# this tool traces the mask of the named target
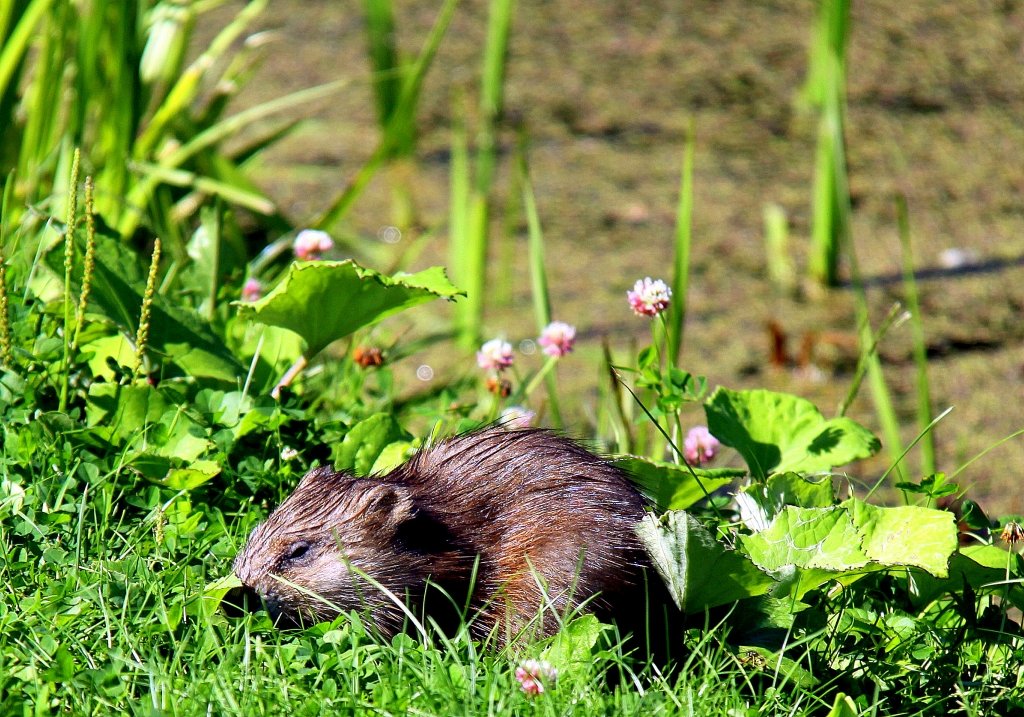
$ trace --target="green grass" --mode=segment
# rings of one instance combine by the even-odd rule
[[[693,194],[693,167],[696,142],[695,131],[695,121],[691,123],[686,139],[681,166],[679,195],[677,208],[674,250],[674,266],[671,282],[672,302],[667,323],[668,337],[668,363],[673,366],[678,365],[678,360],[683,344],[690,276],[690,260],[692,240]]]
[[[538,336],[542,333],[544,328],[553,320],[545,259],[545,243],[536,198],[530,177],[525,147],[521,147],[518,165],[519,181],[522,188],[522,204],[527,223],[528,239],[528,252],[534,313]],[[544,376],[547,393],[547,406],[550,414],[549,421],[554,428],[562,429],[563,425],[558,394],[557,378],[554,372],[549,372]]]
[[[917,375],[916,439],[904,442],[877,347],[902,315],[899,309],[873,322],[852,245],[847,244],[862,336],[861,358],[839,415],[844,416],[865,379],[873,392],[891,460],[876,486],[896,472],[908,504],[895,513],[864,503],[873,490],[839,480],[842,496],[820,478],[878,450],[873,435],[850,420],[829,421],[792,395],[717,391],[706,402],[704,379],[679,370],[693,242],[693,131],[683,151],[676,220],[672,314],[657,320],[653,344],[626,360],[605,348],[597,436],[625,453],[671,504],[693,515],[654,523],[666,574],[692,619],[678,663],[666,667],[626,653],[610,631],[584,641],[575,621],[551,641],[501,649],[456,635],[408,633],[383,643],[351,616],[294,632],[277,631],[264,613],[230,616],[219,608],[220,583],[247,534],[313,465],[335,464],[364,473],[396,463],[425,436],[472,427],[498,410],[500,398],[482,393],[482,376],[440,377],[429,387],[403,385],[391,364],[438,340],[375,324],[389,310],[459,293],[436,273],[398,280],[331,262],[309,267],[279,292],[277,325],[259,326],[274,310],[235,307],[245,276],[272,284],[289,273],[287,224],[245,178],[244,164],[291,123],[229,155],[222,147],[255,121],[342,89],[336,82],[226,116],[227,95],[202,96],[204,83],[249,78],[254,60],[247,49],[231,54],[266,0],[246,3],[189,65],[183,49],[194,25],[218,0],[192,4],[96,2],[93,15],[69,0],[0,3],[0,165],[5,171],[0,240],[0,714],[420,714],[1005,715],[1024,707],[1024,639],[1008,606],[1024,606],[1024,559],[993,544],[957,549],[952,517],[925,506],[957,487],[934,477],[933,416],[905,205],[898,206]],[[479,127],[459,105],[453,135],[450,231],[452,266],[471,293],[458,324],[467,346],[481,337],[507,47],[515,2],[493,0],[480,61]],[[386,0],[365,1],[382,133],[376,153],[322,213],[321,227],[339,222],[381,166],[410,152],[420,92],[458,3],[447,0],[413,63],[405,67],[393,42],[394,10]],[[822,109],[817,194],[820,279],[834,280],[846,218],[842,86],[848,4],[822,2],[808,100]],[[731,465],[702,470],[666,460],[665,443],[683,434],[682,411],[701,403],[719,438],[732,443]],[[535,196],[523,149],[518,172],[537,327],[559,317],[548,294],[541,197]],[[522,659],[558,655],[559,680],[538,698],[524,694],[514,676]],[[734,478],[771,526],[757,531],[724,494],[706,495],[703,480],[724,486]],[[546,378],[552,422],[560,423],[553,361],[523,377],[511,398],[522,400]],[[249,208],[272,247],[261,255],[243,241],[229,206]],[[82,174],[96,174],[96,231],[78,203]],[[381,367],[359,366],[349,349],[365,343],[388,347]],[[307,370],[276,401],[266,394],[300,355]],[[783,242],[785,218],[769,217],[771,241]],[[85,248],[95,252],[96,277],[85,280]],[[921,476],[902,461],[920,444]],[[15,104],[67,110],[16,114]]]
[[[750,652],[724,646],[717,631],[691,630],[683,664],[669,675],[641,665],[608,645],[563,667],[556,686],[534,699],[521,692],[513,673],[522,658],[540,654],[543,644],[505,652],[482,649],[463,634],[425,641],[404,635],[384,644],[366,634],[359,622],[344,618],[300,632],[277,632],[262,613],[233,618],[197,607],[194,599],[208,581],[224,575],[244,536],[285,488],[273,464],[268,471],[258,453],[227,474],[219,487],[185,493],[147,483],[118,465],[118,456],[98,456],[62,438],[55,441],[40,422],[5,425],[0,506],[0,713],[241,714],[591,714],[794,715],[826,714],[843,684],[833,680],[814,688],[799,685]],[[986,714],[981,691],[967,692],[976,707],[959,710],[956,693],[900,702],[899,714]],[[837,620],[887,620],[881,592],[875,605],[850,601]],[[856,714],[893,714],[891,694],[860,694]],[[912,657],[903,646],[875,665],[866,652],[865,670],[895,677],[900,663]],[[852,653],[835,652],[836,665]]]
[[[764,679],[730,652],[708,641],[692,654],[684,674],[664,679],[620,655],[612,646],[562,672],[557,687],[533,702],[518,689],[513,673],[521,654],[483,651],[463,634],[427,644],[405,635],[383,645],[346,618],[299,633],[276,632],[262,613],[235,618],[198,608],[193,599],[208,582],[225,574],[245,535],[281,494],[280,476],[254,457],[243,462],[244,473],[229,472],[221,487],[184,493],[146,482],[118,464],[118,456],[99,456],[65,439],[54,441],[41,423],[10,423],[4,427],[0,502],[0,712],[92,714],[98,712],[220,714],[357,712],[451,714],[522,713],[618,714],[652,710],[659,714],[676,714],[682,706],[698,715],[742,708],[751,701],[751,681]],[[817,701],[809,695],[780,693],[767,702],[788,712],[795,701],[809,708]],[[521,655],[537,653],[526,646]]]
[[[908,309],[911,315],[911,327],[913,339],[913,356],[916,369],[917,421],[920,430],[924,430],[933,420],[933,411],[930,385],[928,377],[927,349],[922,315],[915,278],[908,211],[905,197],[900,196],[897,200],[897,212],[903,263],[903,283]],[[934,474],[937,469],[935,453],[935,437],[933,432],[927,430],[920,443],[921,449],[921,472],[926,475]]]

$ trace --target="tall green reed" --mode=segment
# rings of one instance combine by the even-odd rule
[[[812,209],[811,251],[809,261],[809,272],[812,279],[824,286],[838,285],[838,271],[842,244],[849,240],[849,196],[845,149],[845,103],[846,45],[849,29],[849,0],[820,0],[811,46],[808,75],[802,99],[819,113]]]
[[[199,19],[223,0],[200,0],[196,2],[94,0],[88,4],[71,0],[36,0],[0,4],[0,171],[15,170],[17,203],[40,206],[59,217],[66,213],[70,190],[66,183],[75,147],[82,147],[82,166],[103,190],[95,197],[97,214],[124,237],[131,237],[141,224],[168,237],[172,256],[185,261],[183,222],[192,219],[212,196],[257,213],[281,227],[288,223],[246,177],[241,165],[268,143],[268,135],[237,141],[230,152],[223,147],[225,139],[235,139],[255,120],[337,90],[338,86],[322,87],[319,93],[298,93],[234,116],[225,115],[228,101],[249,78],[261,55],[259,35],[238,43],[269,0],[253,0],[240,9],[193,62],[185,64]]]
[[[458,0],[445,0],[439,11],[433,26],[413,64],[402,76],[400,92],[376,147],[370,157],[332,200],[313,224],[318,229],[329,230],[346,215],[372,179],[394,153],[394,148],[407,140],[410,125],[413,121],[426,76],[432,64],[458,4]]]
[[[766,264],[769,278],[776,287],[784,292],[791,293],[796,290],[798,284],[797,275],[792,256],[790,252],[788,220],[784,208],[776,203],[767,203],[763,209],[763,219],[766,259]]]
[[[372,82],[379,126],[383,132],[391,131],[395,138],[386,151],[385,168],[390,178],[392,197],[392,223],[400,229],[415,225],[416,216],[411,173],[417,140],[416,116],[418,102],[402,104],[402,93],[405,73],[411,68],[405,66],[397,45],[394,8],[391,0],[363,0],[366,21],[367,51],[373,73]]]
[[[14,115],[26,66],[26,59],[39,26],[54,0],[33,0],[27,3],[17,3],[6,1],[0,6],[0,70],[0,164],[8,166],[16,155],[17,143],[13,140],[17,135],[17,127]]]
[[[690,258],[692,238],[693,190],[693,170],[695,139],[695,123],[691,121],[684,150],[681,170],[679,196],[676,219],[674,269],[672,280],[672,289],[673,297],[667,321],[668,335],[669,364],[673,366],[677,365],[683,341],[690,273]]]
[[[902,278],[907,311],[899,304],[894,304],[876,332],[870,328],[867,295],[852,246],[849,250],[861,337],[861,354],[849,392],[839,408],[838,415],[844,415],[854,399],[866,374],[868,379],[877,415],[892,463],[892,469],[902,480],[904,473],[900,463],[914,445],[920,445],[920,471],[925,475],[933,475],[937,470],[935,442],[932,428],[950,411],[934,416],[928,370],[927,348],[914,270],[908,212],[905,198],[901,195],[895,198],[902,255]],[[901,437],[900,422],[884,377],[878,353],[879,344],[887,332],[906,321],[910,322],[917,398],[916,420],[917,438],[905,448]]]
[[[878,351],[879,344],[885,333],[905,319],[898,307],[893,307],[877,332],[872,329],[867,291],[861,275],[854,245],[850,241],[846,246],[851,272],[851,282],[854,292],[856,316],[860,341],[860,359],[850,391],[839,408],[838,415],[843,415],[852,403],[860,387],[862,379],[866,376],[883,438],[883,443],[892,461],[890,472],[894,471],[900,480],[906,480],[901,462],[906,452],[903,448],[899,419],[884,374]]]
[[[465,146],[457,135],[453,138],[452,186],[460,192],[453,195],[451,211],[453,219],[450,236],[450,264],[456,282],[467,291],[467,300],[456,307],[456,323],[460,342],[466,349],[479,343],[482,331],[490,227],[491,199],[497,155],[497,133],[504,106],[504,83],[507,48],[515,2],[511,0],[490,0],[487,33],[483,54],[480,84],[480,126],[476,134],[475,163],[467,159],[456,161],[454,154]],[[464,177],[456,177],[455,171],[466,173]]]
[[[528,248],[533,307],[538,335],[552,320],[550,295],[545,262],[545,250],[543,233],[532,182],[530,178],[526,150],[520,146],[518,166],[519,180],[522,191],[522,201],[528,229]],[[556,375],[552,372],[545,374],[545,379],[552,426],[561,428],[563,423],[559,404]]]

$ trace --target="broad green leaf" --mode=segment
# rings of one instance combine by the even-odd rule
[[[221,471],[221,466],[213,461],[196,460],[190,463],[187,468],[171,469],[161,482],[165,486],[177,490],[191,490],[207,482],[217,476]]]
[[[947,575],[947,563],[956,546],[956,533],[951,514],[942,511],[913,507],[880,508],[852,499],[840,505],[827,508],[802,508],[786,505],[765,531],[740,537],[742,547],[756,565],[779,579],[780,585],[774,595],[788,594],[798,598],[810,590],[832,580],[847,585],[869,571],[908,566],[919,567],[939,577]]]
[[[665,582],[677,606],[686,613],[702,612],[705,608],[726,604],[746,598],[764,594],[774,587],[775,581],[738,552],[727,549],[713,537],[699,521],[683,511],[670,511],[659,518],[651,514],[646,515],[637,528],[637,532],[656,569]]]
[[[374,466],[390,444],[398,443],[407,444],[410,437],[390,414],[378,413],[354,425],[344,437],[336,453],[335,462],[339,470],[352,472],[359,476],[370,475]]]
[[[872,560],[884,565],[902,565],[919,567],[940,578],[948,576],[948,563],[951,555],[956,551],[958,543],[955,517],[951,512],[914,506],[886,507],[877,507],[856,499],[851,499],[841,504],[848,508],[859,533],[863,536],[864,550]]]
[[[277,405],[257,405],[245,413],[237,427],[233,429],[236,439],[258,430],[274,431],[289,421],[291,416]]]
[[[90,386],[86,413],[87,423],[98,437],[116,446],[125,446],[138,453],[133,459],[141,459],[146,466],[145,456],[177,459],[183,461],[193,461],[211,448],[212,444],[206,437],[206,431],[165,395],[164,391],[141,382],[125,386],[108,383],[95,383]],[[146,477],[155,477],[151,471],[144,470]],[[156,461],[158,468],[164,461]]]
[[[172,406],[158,390],[146,383],[141,382],[129,385],[121,385],[110,383],[94,383],[90,385],[86,414],[87,424],[104,439],[116,445],[122,444],[134,439],[151,424],[157,421]]]
[[[963,547],[949,561],[949,573],[947,578],[937,578],[920,569],[908,569],[908,584],[911,601],[918,608],[922,608],[943,595],[962,593],[968,586],[976,592],[988,591],[1003,594],[1018,609],[1024,608],[1024,591],[1019,584],[1010,586],[1000,584],[1008,578],[1014,580],[1020,579],[1024,573],[1021,569],[1021,557],[993,545],[975,545]]]
[[[369,471],[369,475],[380,475],[391,471],[406,462],[413,454],[418,446],[418,441],[395,441],[385,446],[378,455]]]
[[[175,462],[171,458],[150,453],[143,453],[130,456],[130,462],[132,469],[151,481],[158,482],[162,480],[173,470]]]
[[[772,474],[764,481],[753,482],[735,496],[742,520],[748,527],[757,532],[763,529],[787,505],[824,508],[832,506],[836,502],[830,476],[826,475],[813,478],[808,478],[796,473],[788,472]]]
[[[727,468],[715,469],[692,468],[693,474],[687,467],[672,463],[651,460],[635,456],[623,456],[614,460],[614,464],[623,469],[642,494],[661,511],[685,509],[722,487],[748,474],[745,470]]]
[[[837,570],[807,567],[802,568],[791,565],[785,565],[771,575],[779,581],[776,587],[771,593],[773,597],[790,600],[801,600],[811,591],[826,585],[834,586],[849,586],[871,573],[885,570],[882,566],[870,562],[860,568],[845,570]]]
[[[764,390],[734,391],[719,387],[706,401],[705,410],[710,432],[725,444],[735,448],[743,456],[755,478],[763,479],[772,473],[789,471],[805,473],[830,470],[834,467],[872,455],[881,447],[878,439],[862,426],[846,417],[826,420],[812,403],[792,395]]]
[[[81,347],[83,354],[91,354],[88,363],[93,376],[101,376],[108,381],[116,381],[115,373],[108,364],[108,359],[112,358],[119,366],[130,366],[134,359],[134,349],[128,339],[121,332],[96,339]]]
[[[575,664],[592,662],[592,652],[602,633],[609,629],[609,626],[602,623],[591,613],[573,619],[551,638],[549,644],[542,652],[540,658],[549,662],[557,669],[564,672]]]
[[[741,543],[752,561],[763,570],[773,572],[792,566],[799,568],[819,568],[829,571],[841,572],[862,567],[869,562],[869,557],[861,548],[862,541],[847,510],[839,506],[822,509],[787,506],[774,518],[767,530],[741,537]]]
[[[814,508],[826,508],[832,506],[835,502],[835,496],[830,476],[825,476],[810,478],[791,472],[773,474],[764,483],[764,494],[771,503],[779,508],[785,505]]]
[[[300,335],[306,343],[306,355],[311,358],[333,341],[400,311],[436,298],[453,299],[463,293],[450,283],[441,267],[432,267],[416,274],[400,274],[390,277],[360,266],[351,260],[339,261],[296,262],[291,265],[285,278],[266,296],[253,304],[239,303],[240,313],[261,323],[286,328]]]

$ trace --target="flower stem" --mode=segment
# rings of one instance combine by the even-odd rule
[[[71,346],[72,351],[77,350],[81,329],[84,322],[84,316],[88,303],[95,263],[95,240],[94,201],[93,193],[94,189],[92,177],[86,177],[85,184],[85,206],[86,212],[85,216],[87,232],[86,237],[86,252],[84,260],[84,269],[78,307],[76,314],[75,329]]]
[[[143,365],[146,346],[148,338],[150,315],[155,288],[161,250],[161,243],[158,237],[154,242],[154,246],[145,291],[143,296],[140,319],[135,344],[136,351],[135,364],[133,373],[138,375]]]
[[[63,328],[64,349],[63,354],[61,388],[58,410],[62,412],[66,410],[68,398],[70,366],[71,342],[70,330],[72,313],[71,286],[71,280],[74,257],[74,234],[76,221],[77,199],[77,189],[79,173],[80,151],[76,148],[73,155],[71,174],[68,193],[65,233],[64,319]]]
[[[13,369],[13,356],[10,333],[8,298],[6,282],[6,270],[5,261],[2,253],[0,253],[0,365]]]
[[[558,357],[549,357],[539,370],[531,377],[529,381],[523,389],[517,393],[516,398],[520,399],[527,397],[538,387],[540,383],[551,371],[558,362]]]

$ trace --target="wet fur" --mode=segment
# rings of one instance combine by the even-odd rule
[[[550,610],[560,615],[579,607],[607,620],[625,612],[635,616],[646,598],[648,561],[633,530],[644,513],[644,502],[621,471],[567,439],[544,430],[506,430],[494,427],[439,442],[418,452],[408,463],[380,477],[357,478],[321,467],[306,474],[293,493],[252,534],[234,562],[234,571],[248,588],[258,594],[280,625],[299,625],[333,618],[341,611],[362,610],[383,635],[394,635],[407,620],[401,605],[361,576],[361,572],[413,607],[425,604],[430,616],[443,625],[459,619],[457,606],[468,602],[475,615],[473,630],[481,638],[495,631],[503,644],[527,628],[546,636],[558,628]],[[435,585],[452,598],[439,597],[427,585]],[[549,617],[533,622],[544,606]]]

